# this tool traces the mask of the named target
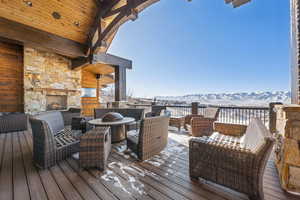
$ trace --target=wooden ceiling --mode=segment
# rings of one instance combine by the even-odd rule
[[[42,43],[44,48],[45,42],[40,41],[49,39],[51,45],[48,48],[58,53],[72,58],[81,57],[87,57],[92,54],[98,52],[106,52],[114,37],[117,31],[119,26],[123,24],[127,20],[136,18],[137,13],[150,4],[159,0],[46,0],[0,0],[0,23],[2,30],[0,27],[0,36],[19,41],[25,44],[35,45],[39,48],[37,44]],[[12,31],[19,32],[26,36],[30,35],[32,38],[24,38]],[[66,45],[71,46],[75,50],[66,49]],[[62,42],[62,39],[68,40]],[[37,34],[37,38],[33,37]]]

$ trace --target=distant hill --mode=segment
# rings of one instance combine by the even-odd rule
[[[266,105],[271,102],[277,102],[290,103],[291,99],[291,92],[283,91],[276,91],[274,92],[256,92],[226,93],[222,93],[200,94],[193,94],[181,96],[156,96],[155,98],[160,101],[175,102],[183,102],[188,103],[195,102],[199,102],[202,104],[209,104],[232,105]]]

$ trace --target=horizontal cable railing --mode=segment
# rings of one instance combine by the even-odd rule
[[[261,121],[266,125],[270,124],[269,123],[269,107],[263,107],[241,106],[219,106],[211,105],[209,106],[215,107],[219,107],[220,109],[219,117],[218,118],[218,122],[226,123],[241,124],[248,125],[251,119],[251,118],[255,117],[261,119]],[[191,106],[189,105],[166,105],[167,109],[167,110],[171,112],[171,116],[185,116],[191,114]],[[146,113],[151,111],[151,105],[149,104],[130,104],[131,107],[142,108],[144,108]],[[204,111],[207,106],[205,105],[199,105],[198,108],[198,114],[203,116],[204,112]]]

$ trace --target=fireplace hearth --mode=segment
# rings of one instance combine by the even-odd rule
[[[47,103],[46,107],[47,111],[54,110],[63,110],[67,109],[67,96],[65,95],[47,95],[46,98],[46,103]]]

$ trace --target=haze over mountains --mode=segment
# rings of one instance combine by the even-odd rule
[[[195,102],[199,102],[202,104],[209,104],[232,105],[266,105],[271,102],[277,102],[290,103],[291,99],[291,92],[287,91],[276,91],[272,92],[251,92],[229,93],[222,93],[200,94],[193,94],[181,96],[156,96],[156,99],[162,101],[184,102],[188,103]]]

